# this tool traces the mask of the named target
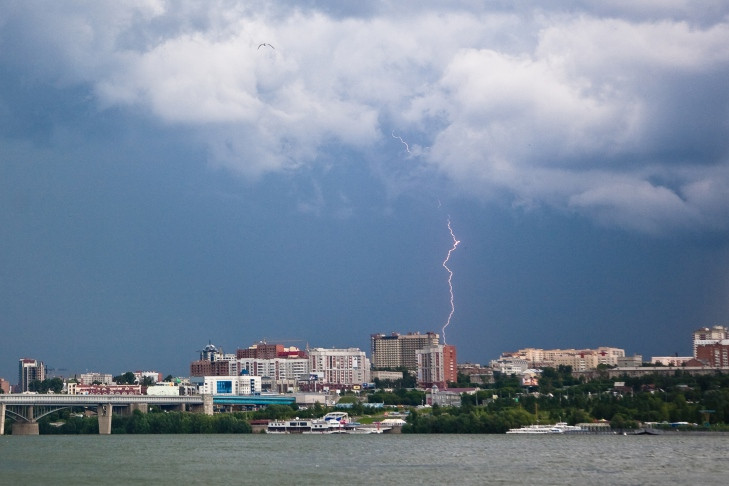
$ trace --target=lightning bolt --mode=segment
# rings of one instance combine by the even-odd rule
[[[395,135],[395,133],[393,129],[392,136],[392,137],[400,140],[402,144],[404,144],[408,153],[411,153],[408,143],[403,140],[400,136]]]
[[[442,264],[448,273],[448,282],[450,297],[450,303],[451,309],[447,319],[442,329],[443,339],[443,343],[446,344],[446,335],[445,333],[446,329],[450,324],[451,319],[455,311],[453,286],[452,281],[453,273],[447,264],[449,262],[452,252],[455,251],[460,242],[456,238],[451,226],[451,222],[449,217],[447,225],[453,242],[453,246],[448,252],[446,257]]]

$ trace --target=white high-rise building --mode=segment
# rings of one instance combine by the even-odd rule
[[[320,377],[323,384],[340,385],[348,386],[353,385],[360,385],[370,381],[370,362],[363,351],[357,348],[338,349],[334,348],[330,349],[326,348],[315,348],[310,351],[309,359],[310,367],[310,373],[315,374]]]
[[[29,385],[34,381],[41,381],[45,380],[46,371],[46,367],[43,362],[28,358],[21,358],[19,361],[19,379],[18,383],[21,392],[29,391]]]
[[[275,390],[280,392],[284,390],[294,389],[299,380],[307,380],[309,376],[309,358],[274,358],[270,359],[254,358],[242,358],[238,360],[239,372],[254,376],[259,376]]]

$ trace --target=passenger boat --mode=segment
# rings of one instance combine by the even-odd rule
[[[267,433],[304,434],[326,434],[345,433],[354,428],[350,423],[348,414],[344,412],[331,412],[319,419],[300,419],[276,420],[269,422],[267,429]]]
[[[505,434],[570,434],[582,432],[582,428],[578,426],[571,426],[564,422],[560,422],[553,425],[531,425],[519,428],[513,428],[508,430]]]

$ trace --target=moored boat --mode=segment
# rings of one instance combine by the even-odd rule
[[[381,433],[385,430],[380,427],[368,427],[356,422],[352,422],[346,412],[331,412],[319,419],[302,419],[298,418],[285,420],[274,420],[269,422],[266,431],[272,434],[360,434]]]
[[[582,432],[582,428],[578,426],[571,426],[564,422],[560,422],[553,425],[532,425],[516,428],[509,429],[506,434],[568,434]]]

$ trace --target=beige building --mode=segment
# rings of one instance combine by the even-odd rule
[[[417,365],[416,351],[421,350],[427,347],[439,344],[439,335],[432,332],[428,332],[424,334],[418,333],[411,333],[405,334],[393,333],[389,335],[381,334],[375,334],[371,335],[371,348],[372,364],[375,369],[380,369],[387,368],[394,369],[403,367],[410,371],[417,371]]]
[[[643,361],[642,359],[642,355],[637,355],[622,357],[618,357],[618,367],[638,367],[642,366]]]
[[[418,385],[429,387],[435,385],[441,388],[447,388],[448,382],[457,382],[457,365],[456,350],[455,346],[449,345],[432,345],[416,351],[417,367],[417,377]]]
[[[378,379],[381,380],[395,381],[403,378],[403,373],[398,371],[379,371],[375,370],[371,372],[371,376],[372,380]]]
[[[95,383],[106,385],[110,385],[114,383],[112,374],[99,373],[95,372],[88,373],[83,373],[79,375],[79,380],[80,384],[87,385],[91,385]]]
[[[553,349],[527,348],[521,349],[515,352],[503,353],[500,360],[513,359],[518,359],[526,361],[530,367],[556,367],[562,365],[572,367],[573,371],[583,371],[597,368],[598,365],[618,366],[618,358],[625,358],[625,353],[624,349],[609,347],[599,347],[595,349]]]
[[[693,357],[697,357],[697,347],[703,345],[712,345],[724,340],[729,339],[729,328],[717,325],[710,328],[706,327],[697,329],[693,333]]]
[[[338,349],[334,348],[314,348],[309,351],[309,366],[310,374],[318,376],[318,381],[325,385],[341,385],[345,386],[356,385],[361,385],[370,381],[370,362],[363,351],[357,348]]]
[[[657,357],[651,357],[650,363],[653,365],[672,366],[682,366],[695,358],[691,356],[684,357],[672,356],[659,356]]]
[[[529,369],[530,363],[525,359],[514,357],[507,357],[503,355],[499,359],[491,361],[489,366],[494,371],[507,375],[511,375],[520,374]]]

